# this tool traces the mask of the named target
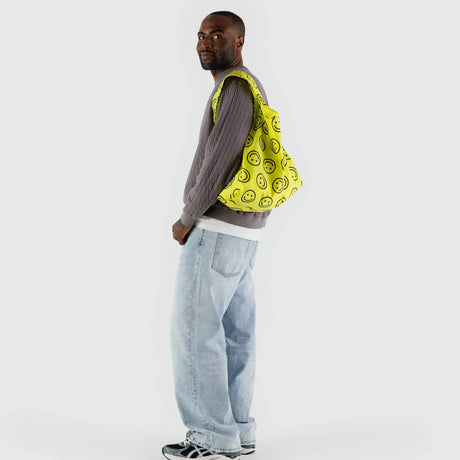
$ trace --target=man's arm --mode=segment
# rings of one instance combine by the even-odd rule
[[[206,144],[204,159],[194,185],[190,190],[186,198],[182,215],[180,220],[184,226],[192,227],[195,221],[205,213],[216,201],[219,194],[225,187],[231,178],[230,173],[236,169],[241,162],[241,153],[252,124],[254,105],[253,98],[246,82],[240,79],[229,79],[224,86],[218,106],[216,121]]]

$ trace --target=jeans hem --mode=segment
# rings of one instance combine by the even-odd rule
[[[220,449],[216,448],[210,444],[205,442],[197,441],[196,441],[194,436],[193,435],[189,437],[186,438],[189,440],[194,444],[198,445],[197,446],[205,448],[214,452],[223,453],[239,454],[240,452],[240,446],[237,450],[233,449]]]

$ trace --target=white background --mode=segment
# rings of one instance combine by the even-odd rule
[[[183,187],[195,149],[204,105],[213,85],[212,76],[201,69],[195,49],[196,33],[205,14],[224,8],[240,14],[248,27],[243,62],[262,80],[272,107],[280,112],[285,147],[296,163],[306,186],[270,217],[264,242],[260,243],[256,271],[258,306],[258,369],[253,413],[259,424],[257,459],[454,459],[460,457],[459,344],[459,176],[459,16],[456,1],[198,1],[3,1],[0,5],[0,307],[0,459],[160,460],[162,444],[183,440],[185,432],[174,401],[168,337],[173,286],[180,247],[171,237],[171,226],[181,213]]]

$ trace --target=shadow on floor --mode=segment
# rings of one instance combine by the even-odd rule
[[[295,430],[288,438],[286,431],[275,435],[268,433],[259,433],[257,452],[247,459],[281,460],[288,459],[315,460],[409,460],[421,453],[429,451],[434,446],[434,438],[431,425],[422,419],[414,417],[397,417],[393,418],[368,418],[335,420],[323,423],[308,424]],[[32,454],[40,454],[59,460],[101,460],[105,459],[118,460],[159,460],[164,458],[161,453],[161,447],[165,441],[165,427],[141,426],[128,426],[90,422],[65,416],[37,411],[15,411],[0,420],[0,436],[7,440],[12,447]],[[169,442],[176,442],[182,439],[168,439]]]
[[[264,459],[283,459],[288,452],[290,459],[333,460],[409,460],[424,452],[430,451],[433,447],[435,441],[431,425],[422,419],[415,417],[390,417],[386,418],[361,418],[334,420],[322,423],[308,424],[295,430],[291,436],[280,439],[272,436],[261,443],[259,453]]]

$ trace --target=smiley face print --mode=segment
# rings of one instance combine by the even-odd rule
[[[283,178],[277,178],[273,180],[272,185],[272,189],[277,193],[281,193],[283,190],[284,186],[284,182]]]
[[[256,193],[252,190],[247,190],[241,197],[241,201],[242,201],[245,203],[250,203],[254,201],[256,197]]]
[[[263,197],[259,202],[259,207],[263,208],[267,208],[271,206],[273,202],[273,199],[270,197]]]
[[[289,186],[289,181],[287,177],[285,175],[283,178],[283,190],[286,190]]]
[[[294,180],[292,181],[297,181],[299,176],[298,177],[298,172],[296,168],[292,166],[290,167],[289,168],[289,172],[290,170],[291,178]]]
[[[241,191],[241,190],[242,189],[236,188],[231,192],[230,197],[231,199],[235,199],[240,195]]]
[[[253,150],[254,151],[250,151],[247,155],[247,161],[253,166],[258,166],[261,162],[261,157],[259,153],[257,151]]]
[[[286,199],[287,198],[283,197],[279,199],[275,205],[275,207],[278,207],[282,205],[286,200]]]
[[[272,150],[275,154],[279,153],[281,146],[277,139],[272,138],[270,141],[270,146]]]
[[[253,121],[252,129],[255,131],[256,130],[260,128],[262,124],[262,116],[260,115],[256,115]]]
[[[265,159],[263,163],[263,165],[264,169],[267,174],[270,174],[274,172],[276,168],[276,164],[274,160],[270,159]]]
[[[263,105],[265,105],[265,101],[264,100],[262,94],[258,93],[256,97],[257,97],[258,102]]]
[[[269,134],[268,125],[266,121],[264,121],[262,125],[262,131],[265,132],[263,133],[267,135]]]
[[[239,173],[238,176],[238,178],[239,182],[246,183],[250,180],[250,174],[246,169],[242,168]]]
[[[280,132],[280,123],[279,118],[278,116],[274,116],[272,120],[272,125],[273,129],[277,132]]]
[[[252,134],[248,134],[248,135],[245,142],[245,147],[247,147],[251,146],[254,140],[252,136],[250,135]]]
[[[257,174],[256,179],[257,184],[260,189],[266,189],[267,185],[267,181],[263,174],[262,173],[258,173],[260,174]]]
[[[216,113],[219,100],[218,96],[217,98],[213,98],[212,103],[212,107],[211,105],[214,114]]]
[[[287,164],[287,159],[285,155],[283,153],[283,156],[281,160],[281,164],[283,171],[286,168]]]
[[[262,151],[265,151],[266,146],[265,141],[262,136],[261,138],[260,136],[259,141],[259,145]]]

